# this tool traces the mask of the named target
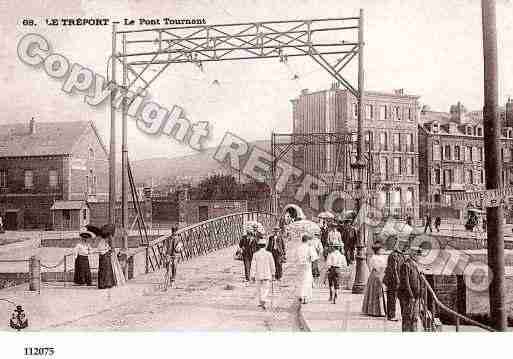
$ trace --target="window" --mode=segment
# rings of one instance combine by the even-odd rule
[[[399,151],[401,150],[400,145],[400,134],[398,133],[394,133],[393,136],[393,150],[395,151]]]
[[[63,217],[63,219],[67,221],[70,221],[71,217],[70,215],[70,211],[69,209],[65,209],[62,211]]]
[[[470,146],[466,146],[466,150],[465,161],[470,162],[472,162],[472,147]]]
[[[450,185],[452,181],[452,171],[450,170],[444,170],[443,175],[443,185],[446,186]]]
[[[87,219],[87,210],[85,209],[83,209],[83,220],[86,221]]]
[[[433,160],[440,160],[441,158],[441,148],[439,144],[438,143],[434,143],[433,146]]]
[[[387,134],[386,132],[382,132],[381,134],[380,132],[380,149],[386,151],[388,146],[387,145],[388,141]]]
[[[465,177],[465,183],[470,184],[474,183],[473,182],[473,175],[472,170],[466,170]]]
[[[380,112],[379,110],[380,115],[379,116],[379,120],[384,120],[388,118],[387,113],[387,107],[385,106],[380,106]]]
[[[479,127],[477,129],[477,136],[482,136],[483,134],[482,133],[482,129],[483,128]]]
[[[440,203],[441,199],[441,198],[440,194],[434,194],[433,198],[434,200],[434,202],[439,203]]]
[[[388,180],[389,175],[388,172],[388,158],[384,157],[382,157],[380,163],[380,170],[382,177],[383,180]]]
[[[408,108],[408,120],[411,121],[413,120],[412,116],[412,112],[411,108]]]
[[[434,168],[434,180],[435,184],[439,185],[441,181],[441,176],[440,169],[436,168],[435,170]]]
[[[504,148],[501,148],[501,161],[504,162]]]
[[[400,121],[401,120],[400,116],[401,118],[400,113],[400,108],[401,107],[397,106],[395,108],[395,116],[396,120]]]
[[[459,167],[455,167],[453,170],[453,179],[455,183],[462,183],[461,179],[462,177],[461,172],[461,168]]]
[[[370,120],[373,119],[373,105],[365,105],[365,118],[366,120]]]
[[[49,170],[49,186],[53,188],[57,187],[58,183],[58,174],[56,170]]]
[[[393,170],[395,175],[400,175],[401,173],[401,158],[399,157],[394,157],[393,160]]]
[[[461,159],[460,154],[460,148],[457,144],[455,147],[454,156],[455,160],[459,160]]]
[[[353,115],[356,119],[358,115],[358,107],[357,103],[353,103],[352,105],[352,109]]]
[[[479,147],[479,159],[482,163],[484,160],[484,152],[482,147]],[[512,153],[513,155],[513,151],[512,149]]]
[[[413,134],[408,134],[406,137],[406,141],[407,151],[412,152],[414,152],[415,151],[414,146],[414,139]]]
[[[480,183],[484,184],[485,183],[484,178],[484,171],[482,170],[480,170]]]
[[[3,170],[0,170],[0,188],[6,188],[7,186],[7,171]]]
[[[408,207],[412,207],[413,205],[414,191],[412,188],[408,188],[406,192],[405,193],[405,205]]]
[[[26,170],[24,174],[24,184],[27,189],[33,188],[33,171],[30,170]]]
[[[413,175],[414,173],[414,158],[408,158],[407,161],[407,175]]]
[[[89,148],[89,158],[90,160],[94,160],[95,156],[94,158],[94,150],[91,148]]]
[[[449,145],[446,145],[444,148],[444,159],[447,160],[451,160],[451,149]]]

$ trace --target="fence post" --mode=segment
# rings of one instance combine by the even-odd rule
[[[41,273],[40,263],[40,259],[38,256],[34,255],[30,257],[29,266],[29,290],[32,291],[40,291]]]
[[[65,253],[64,258],[64,277],[63,279],[64,283],[64,287],[68,286],[67,285],[67,256]]]

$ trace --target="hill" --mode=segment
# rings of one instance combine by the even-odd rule
[[[193,155],[171,158],[154,158],[135,161],[131,163],[135,179],[138,183],[143,182],[149,184],[153,180],[153,184],[159,184],[164,180],[171,179],[184,180],[193,182],[197,182],[201,179],[215,173],[224,174],[232,174],[237,178],[239,175],[238,171],[232,169],[224,166],[213,158],[217,148],[210,148]],[[263,140],[251,142],[251,147],[256,146],[261,149],[270,152],[270,141]],[[245,180],[243,174],[241,180]]]

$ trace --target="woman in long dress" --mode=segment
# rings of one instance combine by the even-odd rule
[[[368,265],[370,273],[365,290],[362,307],[362,312],[367,315],[374,316],[384,316],[385,314],[384,294],[383,285],[383,280],[385,269],[387,265],[387,258],[384,254],[384,251],[380,242],[376,242],[372,247],[374,254],[368,258]]]
[[[301,267],[301,278],[297,289],[298,289],[297,293],[300,303],[306,304],[308,300],[312,299],[312,287],[313,283],[312,268],[312,264],[313,252],[312,248],[308,242],[313,238],[308,234],[304,234],[302,237],[302,244],[300,244],[297,250],[297,256],[298,262]]]
[[[111,224],[108,224],[102,227],[102,231],[105,237],[111,248],[111,256],[110,256],[112,271],[113,271],[114,285],[118,286],[125,285],[126,281],[123,271],[118,259],[118,250],[112,246],[112,240],[114,236],[115,232],[115,226]]]
[[[90,244],[89,246],[88,240],[92,239],[94,235],[88,231],[83,231],[79,234],[80,240],[75,247],[74,252],[76,256],[75,262],[74,273],[74,283],[78,285],[83,285],[85,284],[89,286],[92,284],[90,266],[88,257],[91,251]]]
[[[113,287],[115,284],[114,276],[111,258],[112,254],[111,247],[108,242],[107,239],[101,236],[96,250],[99,254],[98,279],[98,289],[105,289]]]

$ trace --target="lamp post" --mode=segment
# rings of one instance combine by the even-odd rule
[[[352,289],[352,293],[359,294],[363,292],[365,287],[368,274],[368,269],[366,263],[366,255],[365,251],[367,238],[367,227],[365,222],[366,210],[366,185],[364,176],[365,162],[363,158],[363,108],[364,87],[363,52],[364,43],[363,30],[363,9],[360,9],[358,40],[359,45],[358,56],[358,96],[357,137],[357,155],[356,162],[352,164],[352,168],[357,172],[357,179],[356,183],[357,195],[356,205],[358,222],[358,237],[356,245],[355,262],[355,278]]]

